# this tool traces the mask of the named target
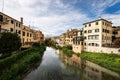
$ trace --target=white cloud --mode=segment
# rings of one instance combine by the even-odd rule
[[[10,16],[14,18],[19,20],[20,17],[23,17],[24,19],[24,23],[25,25],[29,25],[29,24],[38,28],[35,29],[39,29],[45,33],[47,35],[56,35],[62,33],[67,29],[71,28],[75,28],[76,27],[75,24],[79,25],[77,24],[79,23],[75,23],[73,24],[75,25],[71,26],[72,21],[77,20],[79,22],[81,22],[87,19],[86,15],[76,11],[77,10],[71,10],[70,12],[70,9],[72,9],[72,6],[64,4],[59,0],[56,0],[56,2],[51,2],[54,0],[5,0],[4,13],[5,13]],[[64,9],[65,9],[65,13],[61,14],[55,12],[54,10],[59,9],[57,8]],[[50,8],[55,5],[56,6],[55,8],[57,9],[51,10]],[[1,5],[0,7],[2,7]]]
[[[93,18],[88,18],[86,15],[88,14],[86,13],[83,14],[82,12],[76,10],[73,6],[79,0],[75,0],[68,3],[64,3],[60,0],[3,0],[5,1],[4,12],[5,13],[10,16],[14,18],[19,20],[21,16],[22,17],[24,18],[24,24],[26,25],[30,25],[35,27],[33,28],[40,29],[46,35],[55,35],[60,34],[66,31],[67,29],[72,28],[82,28],[82,24],[85,22],[92,20],[96,17]],[[119,1],[110,0],[108,0],[104,2],[100,1],[95,1],[92,4],[91,11],[97,15],[97,18],[99,15],[100,17],[102,13],[107,6],[111,6],[117,3]],[[110,15],[111,17],[111,19],[115,25],[119,25],[120,23],[118,20],[120,15],[117,15],[103,14],[102,17],[107,19]],[[0,0],[0,10],[2,10],[2,0]],[[79,1],[80,3],[80,0]]]
[[[115,26],[120,26],[120,19],[119,21],[120,17],[120,14],[105,14],[101,16],[110,21],[112,21],[114,27]]]
[[[94,2],[90,5],[92,5],[92,9],[93,13],[95,13],[97,17],[102,15],[103,14],[105,9],[114,5],[119,2],[120,2],[119,0],[95,0],[97,1],[92,1]]]

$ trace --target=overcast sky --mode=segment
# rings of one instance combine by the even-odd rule
[[[30,28],[33,28],[41,30],[45,35],[50,36],[58,35],[63,33],[68,29],[73,29],[75,28],[80,29],[82,28],[82,24],[92,20],[95,20],[99,18],[100,16],[105,19],[109,20],[113,22],[113,25],[117,25],[116,26],[120,25],[120,0],[4,0],[4,10],[3,12],[8,15],[18,20],[20,20],[20,17],[23,17],[24,19],[24,24],[28,26],[29,25],[33,26]],[[0,10],[2,13],[2,10],[3,0],[0,0]]]

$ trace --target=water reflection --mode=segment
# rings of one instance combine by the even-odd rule
[[[60,59],[63,60],[64,63],[70,66],[67,67],[71,66],[73,71],[74,69],[73,68],[77,68],[76,74],[77,72],[79,77],[80,75],[81,77],[81,79],[84,80],[120,80],[120,75],[117,73],[107,69],[96,64],[86,60],[82,60],[81,58],[74,54],[73,53],[72,57],[68,57],[61,51],[59,51]]]
[[[27,75],[24,79],[25,80],[120,80],[120,76],[116,73],[104,68],[99,66],[99,65],[93,63],[85,60],[83,60],[79,57],[78,57],[75,55],[71,56],[73,57],[68,57],[61,51],[57,50],[47,47],[47,48],[43,56],[41,64],[38,66],[39,67]]]

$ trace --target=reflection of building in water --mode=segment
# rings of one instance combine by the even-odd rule
[[[89,61],[84,60],[77,56],[78,55],[73,54],[73,56],[71,57],[67,57],[61,50],[59,54],[60,55],[60,59],[66,64],[68,65],[66,66],[73,66],[71,68],[73,69],[68,68],[71,70],[75,70],[78,76],[79,76],[83,79],[81,80],[107,80],[105,79],[110,80],[120,80],[120,75],[117,73],[107,69],[96,64]],[[75,67],[76,69],[77,70],[74,69]]]
[[[105,79],[110,80],[114,80],[112,79],[116,80],[119,80],[120,79],[120,75],[117,73],[112,71],[100,66],[89,61],[87,61],[82,65],[85,65],[84,72],[84,78],[83,76],[84,79],[89,78],[91,80],[107,80]],[[109,75],[109,79],[106,77],[105,76],[105,75]],[[115,79],[115,78],[116,78],[117,79]]]

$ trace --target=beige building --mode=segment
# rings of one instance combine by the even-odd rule
[[[96,20],[89,22],[83,24],[83,31],[84,33],[83,34],[85,38],[84,41],[84,50],[87,51],[88,51],[92,48],[93,49],[97,47],[106,47],[111,45],[112,43],[112,23],[111,22],[104,19],[99,19],[97,20]]]
[[[59,44],[60,46],[64,46],[65,44],[65,35],[67,34],[63,34],[59,36]]]
[[[24,25],[23,24],[23,19],[21,16],[20,21],[17,20],[1,12],[0,13],[0,33],[5,32],[17,33],[20,37],[21,39],[22,47],[30,47],[33,42],[40,42],[40,43],[44,41],[44,36],[41,31],[33,30],[29,27]]]
[[[84,38],[83,35],[83,31],[81,30],[77,30],[79,31],[74,32],[73,42],[72,46],[72,50],[77,53],[81,53],[84,49],[83,42]]]
[[[65,38],[65,44],[68,45],[72,45],[73,43],[74,32],[79,31],[76,29],[69,29],[71,30],[67,30]]]
[[[41,45],[44,41],[44,34],[40,31],[34,30],[32,31],[33,33],[33,42],[40,42]]]
[[[0,12],[0,28],[3,30],[7,30],[7,31],[12,33],[16,33],[21,37],[22,36],[21,31],[22,26],[22,22],[19,21],[5,14]]]
[[[120,36],[120,26],[115,26],[111,27],[113,28],[113,36],[116,36],[114,37],[119,38]]]

